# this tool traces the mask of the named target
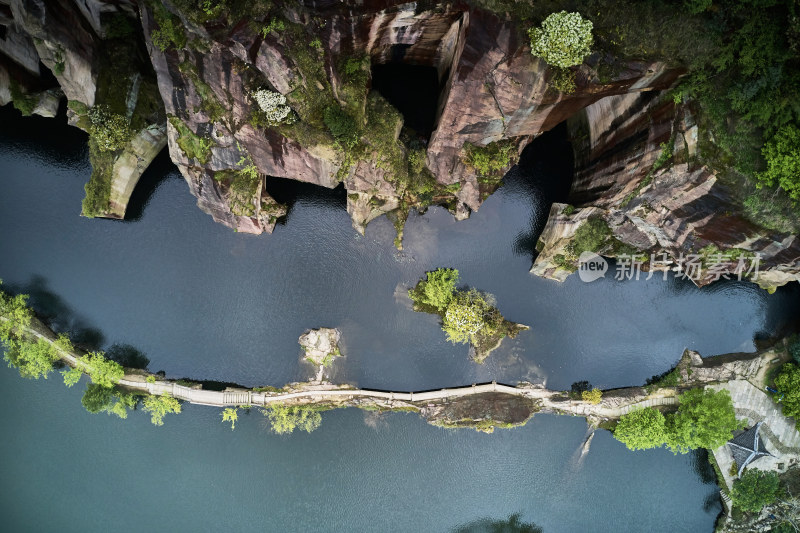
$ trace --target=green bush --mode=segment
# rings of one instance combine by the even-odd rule
[[[585,56],[590,53],[593,40],[592,33],[593,25],[591,21],[585,19],[577,12],[569,13],[564,11],[549,15],[543,22],[541,28],[531,28],[528,33],[530,38],[531,53],[545,60],[548,64],[556,67],[565,68],[582,63]]]
[[[474,169],[480,177],[495,180],[502,178],[501,172],[514,164],[518,157],[516,143],[511,139],[496,141],[483,146],[478,146],[467,143],[465,162],[468,166]]]
[[[448,307],[454,296],[459,278],[459,273],[457,269],[442,268],[427,273],[427,279],[419,282],[415,288],[409,291],[410,298],[417,304],[430,306],[440,311],[442,311]]]
[[[152,31],[151,35],[152,43],[163,52],[172,46],[179,50],[185,48],[187,41],[186,35],[181,20],[170,12],[160,1],[152,2],[154,19],[159,28]]]
[[[621,417],[614,431],[614,437],[632,450],[655,448],[664,445],[667,439],[666,430],[666,421],[664,415],[659,411],[651,407],[647,407],[632,412]]]
[[[764,506],[774,503],[777,499],[780,492],[780,484],[778,476],[775,472],[766,472],[755,469],[748,469],[741,478],[734,481],[731,496],[733,506],[745,512],[759,513]]]
[[[324,122],[330,132],[338,144],[344,148],[352,148],[359,142],[359,131],[358,126],[354,118],[338,106],[328,106],[324,112]]]
[[[119,363],[110,360],[106,358],[104,352],[89,352],[88,354],[80,358],[80,368],[91,378],[92,382],[102,387],[111,388],[124,377],[124,369]]]
[[[127,118],[119,114],[110,112],[109,107],[102,105],[96,105],[88,111],[88,116],[91,122],[89,133],[96,144],[98,150],[102,152],[110,152],[122,149],[130,139],[132,134]]]
[[[790,124],[782,127],[764,146],[762,151],[767,167],[765,171],[756,175],[760,183],[769,186],[780,186],[789,196],[793,201],[800,202],[800,129],[794,125]]]
[[[783,416],[792,417],[800,421],[800,365],[792,363],[786,363],[781,369],[775,380],[775,387],[783,396],[781,402]]]
[[[577,229],[573,237],[570,241],[565,250],[569,255],[576,259],[585,251],[596,253],[600,253],[609,242],[612,234],[611,230],[607,223],[602,218],[596,217],[591,217],[582,223]]]

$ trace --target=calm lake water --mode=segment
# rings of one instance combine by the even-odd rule
[[[562,284],[529,275],[536,238],[547,212],[548,164],[510,172],[505,184],[467,221],[457,222],[441,207],[409,218],[402,253],[393,248],[394,229],[384,217],[372,223],[363,237],[352,230],[341,190],[275,185],[294,200],[288,219],[270,236],[239,235],[200,212],[176,169],[163,154],[136,190],[130,221],[89,220],[78,216],[89,169],[83,134],[54,120],[20,119],[8,108],[0,110],[0,274],[7,290],[30,293],[35,308],[88,344],[106,348],[115,343],[127,343],[147,354],[151,371],[164,370],[168,376],[236,382],[245,385],[277,385],[310,378],[313,368],[301,362],[297,338],[307,327],[338,327],[342,332],[344,358],[336,362],[329,379],[370,388],[420,390],[488,381],[539,381],[558,389],[585,378],[600,388],[637,384],[673,366],[686,346],[707,355],[754,349],[753,338],[777,331],[800,313],[798,284],[770,296],[750,283],[721,283],[702,289],[678,280],[582,282],[572,277]],[[488,435],[431,428],[415,416],[396,414],[376,419],[350,409],[326,414],[318,432],[281,438],[268,433],[259,414],[244,418],[233,434],[221,424],[218,410],[186,406],[186,413],[155,429],[137,412],[125,422],[83,412],[78,390],[67,390],[56,380],[27,382],[5,369],[0,373],[4,434],[1,457],[3,517],[18,530],[105,530],[113,520],[120,531],[266,528],[270,530],[367,531],[445,531],[483,517],[502,518],[516,512],[550,531],[710,531],[719,508],[713,478],[697,456],[676,457],[665,451],[629,453],[605,432],[598,433],[583,463],[575,455],[586,433],[584,420],[539,415],[525,428]],[[458,267],[462,282],[493,294],[506,318],[532,326],[478,365],[468,358],[466,346],[447,344],[435,316],[413,313],[405,293],[426,271],[436,267]]]

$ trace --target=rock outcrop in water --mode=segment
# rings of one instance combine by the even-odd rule
[[[563,206],[554,206],[533,272],[560,280],[567,274],[560,256],[582,218],[601,217],[622,246],[608,252],[664,249],[676,255],[712,246],[763,254],[763,286],[772,287],[797,278],[799,245],[793,235],[762,228],[739,215],[731,196],[712,171],[695,163],[697,131],[686,108],[674,105],[664,92],[675,84],[682,71],[659,63],[621,60],[598,51],[573,70],[577,86],[573,94],[563,94],[549,84],[556,72],[530,53],[525,29],[509,14],[491,12],[467,2],[324,1],[251,5],[235,13],[225,8],[180,10],[189,1],[127,0],[13,0],[0,5],[0,104],[13,99],[18,107],[51,116],[61,91],[71,103],[69,115],[72,124],[91,131],[86,113],[95,105],[117,105],[132,123],[134,141],[118,151],[93,157],[95,172],[87,190],[86,214],[119,218],[142,171],[165,142],[201,209],[235,230],[253,233],[269,231],[286,211],[267,192],[269,177],[284,177],[331,188],[343,185],[347,191],[347,210],[359,232],[375,217],[388,213],[401,233],[409,209],[434,203],[446,206],[459,218],[466,218],[499,186],[502,170],[484,175],[473,164],[474,153],[502,154],[499,164],[507,170],[527,143],[567,119],[576,153],[576,178],[568,201],[578,210],[568,215]],[[252,96],[263,88],[283,94],[293,119],[282,123],[270,122]],[[397,101],[397,94],[416,94],[412,102]],[[674,153],[667,159],[662,143]]]

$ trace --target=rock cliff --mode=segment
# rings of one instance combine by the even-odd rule
[[[107,108],[128,120],[129,141],[104,151],[92,150],[95,173],[87,186],[86,215],[120,217],[140,174],[165,142],[201,209],[235,230],[253,233],[270,231],[287,210],[268,195],[266,186],[271,177],[289,178],[326,187],[344,186],[353,226],[362,232],[369,221],[388,212],[400,234],[409,209],[439,203],[463,219],[499,186],[503,174],[532,139],[567,120],[576,155],[576,175],[569,201],[575,209],[554,205],[533,272],[561,280],[574,267],[564,249],[583,219],[603,218],[617,244],[605,253],[662,249],[674,254],[712,248],[763,254],[764,285],[771,287],[796,278],[799,245],[792,234],[765,230],[738,215],[728,192],[712,171],[695,163],[697,132],[686,106],[676,106],[666,94],[683,72],[664,63],[615,58],[599,50],[571,70],[577,87],[568,95],[553,88],[554,70],[530,52],[526,30],[513,16],[476,7],[476,2],[403,2],[398,0],[198,3],[191,0],[3,0],[0,4],[0,103],[14,100],[17,107],[50,115],[60,90],[70,102],[69,120],[97,137],[97,123],[89,120],[95,107]],[[265,91],[282,97],[292,112],[276,121],[254,97]],[[491,171],[475,161],[488,154],[495,158]]]

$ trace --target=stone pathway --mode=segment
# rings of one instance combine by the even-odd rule
[[[800,433],[798,433],[794,419],[783,416],[780,405],[775,403],[770,396],[745,380],[734,380],[724,384],[707,386],[714,390],[727,389],[731,395],[737,416],[747,419],[751,426],[759,421],[763,422],[761,431],[778,451],[785,454],[800,454]]]

